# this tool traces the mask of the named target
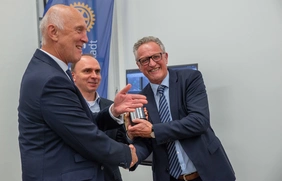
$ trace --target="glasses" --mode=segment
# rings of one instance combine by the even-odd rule
[[[160,52],[160,53],[155,54],[151,56],[142,58],[137,61],[143,66],[147,66],[150,62],[150,58],[151,59],[155,62],[159,62],[158,61],[162,60],[162,54],[164,54],[164,52]]]

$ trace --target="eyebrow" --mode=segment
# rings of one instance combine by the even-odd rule
[[[84,30],[85,28],[86,30],[85,26],[81,25],[77,25],[79,26],[75,26],[75,30],[80,29]]]
[[[82,71],[88,70],[101,71],[101,69],[88,68],[83,68]]]

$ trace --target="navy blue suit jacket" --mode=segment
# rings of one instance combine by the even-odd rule
[[[105,132],[109,137],[119,142],[126,144],[128,144],[125,130],[124,125],[119,126],[121,127],[115,129],[107,130]],[[104,171],[105,181],[122,181],[121,173],[120,172],[119,167],[115,166],[106,166],[105,164],[105,168]],[[101,97],[99,102],[100,110],[102,110],[106,108],[112,104],[114,102],[112,101]]]
[[[21,156],[22,170],[22,181],[36,181],[40,180],[49,181],[104,181],[103,165],[122,166],[128,168],[131,162],[131,154],[128,146],[117,142],[109,138],[103,131],[119,126],[110,116],[108,109],[106,109],[93,116],[88,106],[78,89],[54,60],[49,56],[40,50],[37,50],[31,60],[23,76],[20,91],[20,95],[18,111],[19,135],[19,143]]]
[[[192,161],[201,177],[202,181],[231,181],[235,180],[235,177],[233,169],[220,141],[211,127],[210,122],[208,102],[205,86],[200,72],[193,70],[169,70],[169,89],[170,109],[173,121],[163,124],[160,120],[156,104],[151,86],[149,84],[140,92],[147,97],[148,103],[145,107],[147,108],[149,116],[149,120],[154,126],[155,139],[137,139],[135,144],[137,151],[139,162],[145,159],[153,150],[153,163],[152,168],[154,181],[170,181],[170,176],[168,170],[168,159],[166,147],[166,143],[172,141],[179,140],[184,150]]]

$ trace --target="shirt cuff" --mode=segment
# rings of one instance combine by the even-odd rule
[[[122,125],[120,124],[124,124],[123,114],[118,117],[116,117],[112,114],[111,109],[111,107],[114,105],[112,104],[109,108],[109,113],[112,118],[119,124]]]
[[[126,131],[126,136],[128,144],[132,144],[133,142],[133,141],[128,135]]]

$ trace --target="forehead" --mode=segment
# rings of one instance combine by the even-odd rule
[[[153,54],[161,52],[161,48],[157,43],[153,42],[147,42],[149,43],[145,43],[140,46],[137,51],[137,55],[140,56],[149,56]]]
[[[81,69],[85,68],[100,69],[100,66],[98,61],[92,57],[90,56],[82,56],[80,60],[78,61],[76,65],[78,69],[79,68]]]
[[[80,12],[76,9],[75,8],[71,8],[69,13],[64,14],[65,17],[66,15],[66,23],[68,26],[77,27],[82,27],[86,28],[87,26],[84,18]]]

